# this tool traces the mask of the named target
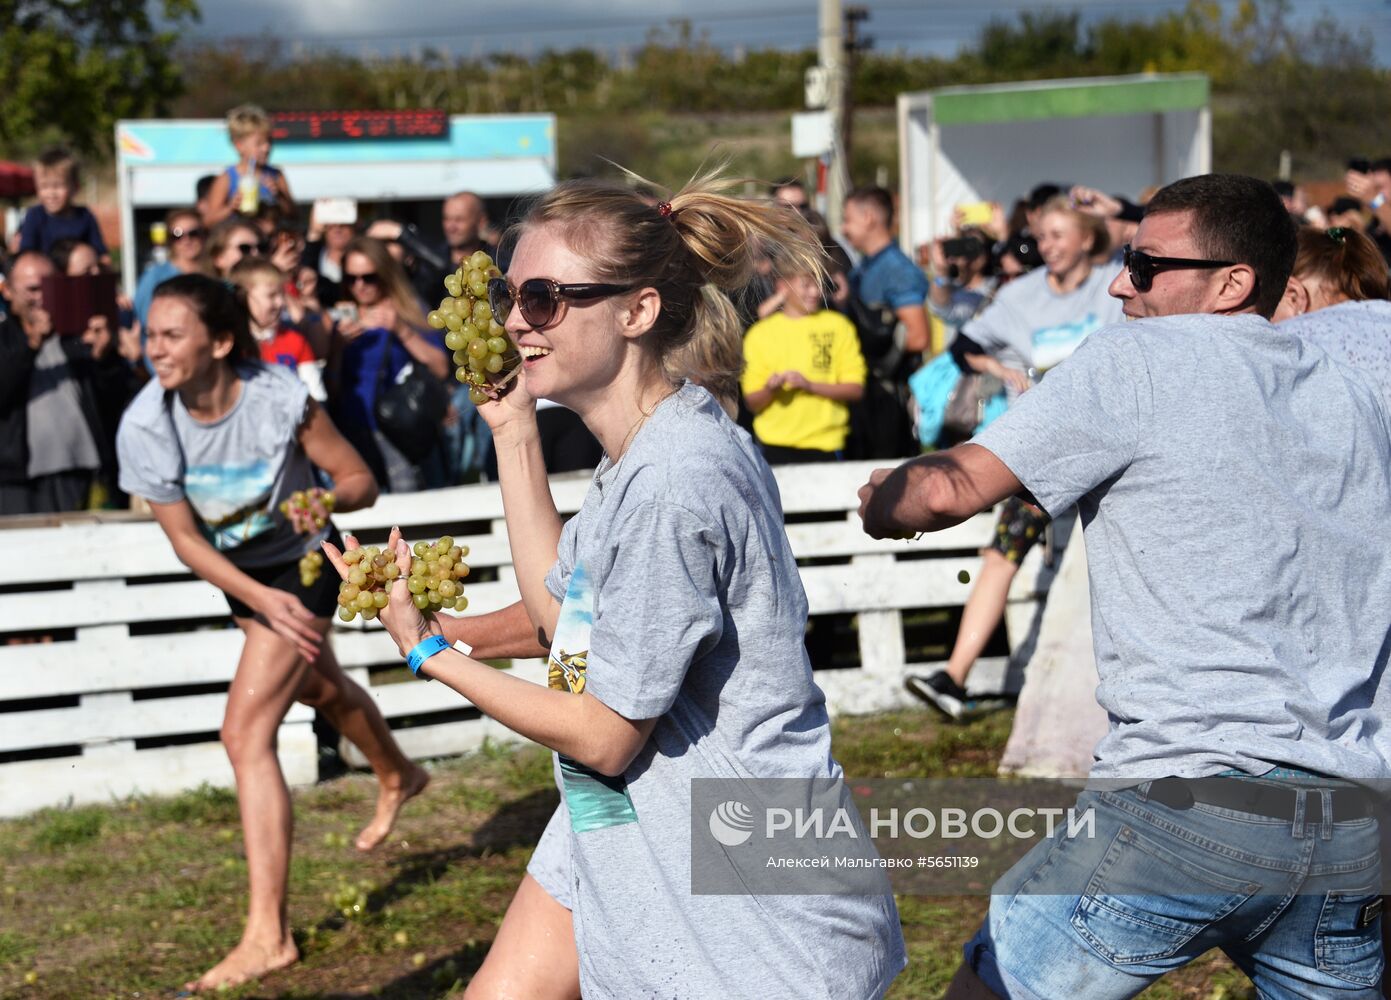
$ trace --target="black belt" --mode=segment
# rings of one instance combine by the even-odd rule
[[[1197,803],[1288,821],[1294,821],[1299,791],[1305,791],[1304,818],[1305,823],[1319,824],[1324,821],[1322,790],[1316,786],[1302,788],[1282,787],[1236,778],[1213,777],[1193,779],[1167,777],[1151,782],[1147,798],[1177,810],[1187,809]],[[1345,822],[1366,818],[1375,814],[1375,804],[1370,795],[1360,789],[1332,788],[1332,823]]]

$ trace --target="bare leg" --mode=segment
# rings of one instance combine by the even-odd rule
[[[571,912],[550,896],[532,876],[527,874],[516,892],[485,960],[467,988],[464,1000],[575,1000],[580,997],[578,960]]]
[[[355,845],[362,851],[372,850],[388,836],[403,803],[424,790],[429,781],[428,772],[404,755],[376,704],[368,692],[343,673],[329,644],[325,643],[319,657],[300,685],[296,699],[319,710],[338,731],[362,751],[379,782],[379,793],[374,817],[359,834]]]
[[[969,673],[990,639],[1003,616],[1010,586],[1018,570],[1018,565],[1010,561],[994,548],[985,550],[982,567],[964,608],[960,628],[945,671],[954,681],[964,687]]]
[[[294,648],[270,629],[250,619],[237,619],[247,638],[229,694],[221,735],[235,774],[249,874],[250,898],[247,921],[241,941],[218,965],[184,988],[199,992],[233,986],[294,963],[298,957],[286,915],[286,893],[293,821],[289,792],[276,753],[276,734],[308,666]]]

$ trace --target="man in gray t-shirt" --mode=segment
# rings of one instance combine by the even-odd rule
[[[1272,188],[1254,179],[1215,175],[1183,180],[1156,194],[1112,291],[1138,323],[1099,330],[1060,368],[969,444],[877,474],[861,492],[866,531],[879,536],[948,526],[1023,489],[1052,514],[1076,502],[1085,524],[1100,700],[1111,717],[1110,733],[1098,744],[1093,778],[1113,779],[1112,790],[1085,792],[1078,806],[1096,810],[1101,841],[1060,834],[1039,845],[995,885],[988,922],[966,947],[965,963],[949,996],[1127,997],[1213,947],[1222,947],[1266,995],[1373,997],[1380,970],[1375,802],[1361,789],[1391,772],[1391,689],[1385,679],[1391,622],[1391,551],[1381,541],[1391,520],[1391,414],[1370,386],[1294,333],[1268,324],[1294,261],[1294,232]]]

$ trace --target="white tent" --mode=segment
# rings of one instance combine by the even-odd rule
[[[978,201],[998,201],[1007,206],[1041,182],[1084,184],[1134,198],[1142,189],[1210,171],[1209,81],[1204,73],[1061,80],[949,88],[898,96],[900,156],[900,241],[907,251],[949,231],[955,205]]]

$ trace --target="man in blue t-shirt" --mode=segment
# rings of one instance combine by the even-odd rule
[[[898,246],[893,237],[894,208],[891,194],[880,187],[862,187],[849,193],[844,206],[842,234],[862,259],[849,274],[851,312],[870,373],[863,400],[853,409],[851,439],[846,448],[853,457],[870,458],[902,457],[918,452],[907,412],[907,377],[916,366],[919,355],[929,347],[929,322],[926,308],[929,286],[925,274]]]
[[[866,531],[877,537],[945,528],[1021,492],[1054,516],[1076,502],[1085,528],[1099,701],[1111,720],[1075,812],[1094,816],[1090,832],[1056,829],[995,884],[988,918],[971,942],[948,997],[1048,997],[1127,998],[1215,947],[1252,978],[1260,996],[1380,998],[1382,906],[1377,819],[1391,766],[1391,681],[1385,673],[1391,622],[1391,549],[1374,542],[1391,522],[1391,416],[1371,380],[1268,320],[1280,300],[1296,256],[1295,229],[1272,187],[1251,177],[1208,175],[1178,181],[1155,194],[1111,288],[1132,323],[1106,326],[971,442],[873,475],[860,494]]]

